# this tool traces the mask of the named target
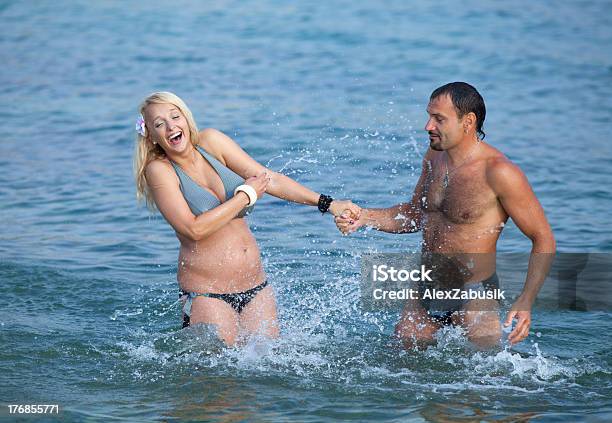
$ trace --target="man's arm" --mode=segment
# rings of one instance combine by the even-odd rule
[[[391,233],[410,233],[420,231],[421,215],[418,205],[415,207],[413,201],[409,203],[402,203],[388,208],[380,209],[362,209],[362,216],[358,221],[358,225],[355,229],[360,226],[368,226],[380,231]]]
[[[532,240],[532,247],[525,284],[522,292],[513,305],[507,316],[504,325],[509,326],[515,318],[519,321],[511,333],[508,338],[511,343],[518,343],[528,336],[531,319],[531,307],[548,273],[555,254],[556,244],[551,228],[542,208],[523,172],[515,165],[507,160],[497,160],[487,167],[487,178],[505,211],[525,236]]]
[[[430,149],[423,159],[422,171],[414,191],[411,201],[408,203],[401,203],[388,208],[378,209],[361,209],[361,217],[356,220],[345,214],[336,217],[335,221],[340,231],[345,234],[353,232],[363,226],[368,226],[380,231],[392,233],[411,233],[421,231],[422,215],[422,200],[425,182],[429,174]]]

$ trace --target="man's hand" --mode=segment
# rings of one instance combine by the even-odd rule
[[[335,221],[336,225],[342,234],[347,235],[355,231],[360,227],[365,225],[364,213],[361,209],[359,216],[354,216],[347,210],[339,216],[335,217]]]
[[[329,211],[336,217],[345,214],[350,215],[354,220],[359,219],[361,212],[361,208],[349,200],[333,200],[329,207]]]
[[[528,336],[531,322],[531,303],[522,300],[520,296],[510,310],[507,315],[504,325],[506,327],[510,326],[513,320],[517,319],[517,324],[508,337],[511,344],[516,344],[522,341]]]

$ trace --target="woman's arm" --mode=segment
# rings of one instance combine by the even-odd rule
[[[164,217],[176,232],[194,241],[200,240],[215,232],[234,218],[246,207],[250,200],[246,193],[240,192],[222,204],[197,216],[192,213],[180,189],[179,183],[173,170],[169,165],[159,159],[148,164],[145,172],[148,186],[152,193],[155,203]],[[256,177],[250,178],[244,182],[256,189],[259,199],[264,194],[269,179],[262,174]]]
[[[229,168],[244,178],[266,172],[271,179],[266,189],[267,193],[281,199],[307,205],[317,206],[320,194],[315,192],[286,176],[266,168],[252,158],[234,141],[230,137],[215,129],[210,128],[203,130],[200,134],[204,147],[212,152]],[[328,209],[335,217],[348,209],[356,218],[359,214],[360,208],[347,200],[334,200]]]

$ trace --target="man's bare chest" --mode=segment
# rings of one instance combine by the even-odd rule
[[[450,223],[463,224],[475,223],[489,210],[497,205],[496,195],[488,185],[483,172],[478,167],[462,169],[449,176],[448,184],[445,184],[444,179],[445,172],[440,169],[430,171],[424,187],[424,193],[421,199],[421,205],[425,213],[441,213]]]

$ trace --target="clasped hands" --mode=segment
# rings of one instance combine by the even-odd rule
[[[363,214],[363,210],[358,206],[349,200],[334,200],[331,204],[329,210],[333,214],[336,225],[342,234],[347,235],[355,231],[360,227],[364,225]]]

